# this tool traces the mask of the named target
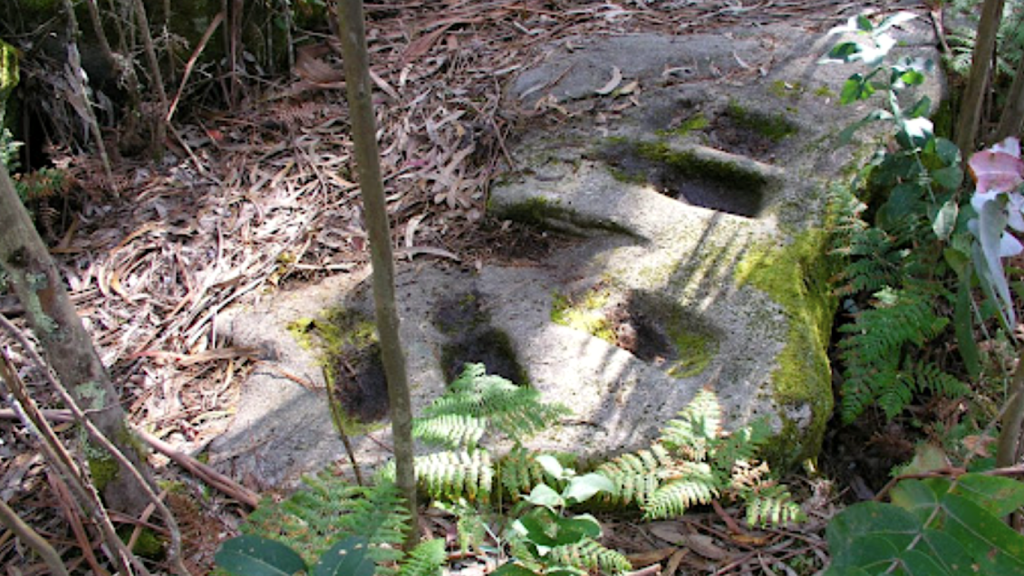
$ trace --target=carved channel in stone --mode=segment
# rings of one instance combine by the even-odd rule
[[[599,150],[598,156],[609,168],[616,179],[635,185],[649,185],[660,193],[686,204],[744,217],[755,218],[760,214],[773,179],[772,168],[745,157],[730,154],[704,147],[677,148],[663,141],[638,141],[615,138],[607,141]]]

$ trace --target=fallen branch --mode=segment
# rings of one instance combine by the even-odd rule
[[[180,451],[163,441],[139,429],[134,429],[135,433],[144,441],[155,450],[166,456],[186,470],[212,487],[243,504],[253,508],[258,505],[260,497],[257,493],[240,485],[211,467]],[[76,420],[69,410],[57,409],[40,411],[44,418],[56,422],[70,422]],[[13,409],[0,409],[0,419],[10,420],[18,418]]]

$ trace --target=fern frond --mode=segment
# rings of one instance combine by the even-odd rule
[[[415,418],[413,422],[412,435],[427,442],[451,448],[466,447],[475,447],[486,430],[485,421],[479,417],[463,414],[443,414],[426,418]]]
[[[680,479],[671,481],[660,487],[642,504],[645,519],[662,519],[680,516],[691,506],[699,504],[708,504],[719,494],[718,485],[714,476],[709,466],[693,464],[691,473]]]
[[[443,567],[447,560],[447,556],[444,539],[437,538],[421,542],[408,554],[402,563],[398,572],[398,576],[441,576]]]
[[[596,471],[611,480],[616,487],[615,496],[606,497],[623,504],[637,503],[641,504],[647,500],[660,485],[667,471],[675,465],[675,461],[663,446],[656,443],[651,446],[650,450],[641,450],[634,454],[624,454],[599,466]]]
[[[378,566],[394,563],[403,555],[394,546],[404,541],[404,527],[408,521],[408,512],[394,483],[383,481],[369,487],[355,486],[327,472],[303,479],[304,487],[280,503],[265,501],[251,514],[241,528],[244,533],[262,535],[276,539],[296,550],[309,563],[313,562],[336,541],[346,535],[358,535],[367,537],[373,545],[371,555]]]
[[[445,499],[456,499],[463,496],[472,501],[488,502],[494,479],[494,471],[489,452],[483,449],[455,452],[441,452],[418,457],[414,460],[418,483],[432,498]]]
[[[527,494],[539,483],[543,480],[543,469],[536,459],[537,454],[525,449],[520,446],[516,446],[498,462],[499,475],[502,486],[514,500],[518,500],[521,494]]]
[[[450,415],[469,416],[487,421],[489,425],[516,441],[531,436],[548,427],[559,418],[571,412],[565,406],[541,403],[539,392],[534,389],[517,386],[506,379],[496,375],[488,375],[483,364],[466,364],[464,371],[450,386],[448,391],[424,410],[424,419]]]
[[[851,422],[872,402],[878,402],[890,418],[901,412],[911,400],[919,384],[916,377],[908,377],[900,368],[905,343],[919,347],[939,334],[948,325],[948,319],[935,314],[932,305],[935,295],[922,288],[914,288],[876,292],[878,303],[876,308],[864,310],[855,316],[855,322],[839,329],[848,335],[839,342],[840,357],[845,364],[841,411],[844,421]],[[920,383],[927,384],[932,382],[925,377]],[[948,380],[943,380],[939,385],[949,384]]]
[[[737,462],[754,461],[758,452],[772,435],[772,429],[765,418],[758,418],[749,424],[714,442],[711,462],[717,472],[727,478],[732,472]]]
[[[631,570],[632,566],[627,558],[619,552],[609,549],[593,539],[588,538],[577,543],[555,547],[548,554],[546,558],[547,562],[563,566],[578,568],[588,571],[599,571],[603,573],[621,573]]]
[[[804,512],[797,503],[793,501],[792,496],[784,486],[774,485],[767,488],[755,491],[746,497],[746,521],[749,526],[775,526],[802,521],[805,517]]]
[[[671,450],[679,451],[688,460],[702,461],[706,459],[710,443],[721,434],[722,411],[716,394],[708,390],[701,390],[695,397],[679,414],[676,418],[669,421],[663,429],[659,441]]]

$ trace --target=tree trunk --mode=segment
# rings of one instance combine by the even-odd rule
[[[1021,129],[1024,124],[1024,57],[1019,62],[1015,76],[1008,95],[1008,100],[1001,115],[993,140],[990,144],[999,142],[1010,136],[1020,136]]]
[[[394,290],[394,269],[390,233],[376,139],[376,124],[371,95],[362,0],[340,0],[339,5],[339,33],[343,55],[353,141],[371,253],[376,320],[383,363],[387,380],[396,466],[396,483],[407,500],[411,519],[406,542],[408,551],[417,542],[418,521],[412,435],[412,413],[404,355],[399,336],[399,320],[396,312]]]
[[[125,454],[148,479],[149,474],[138,442],[127,425],[118,394],[98,356],[90,338],[69,298],[61,277],[44,244],[17,195],[5,166],[0,163],[0,265],[8,274],[9,282],[22,304],[29,324],[40,343],[45,357],[79,406],[86,412],[91,422]],[[102,447],[86,445],[86,454],[94,482],[110,508],[134,515],[140,513],[150,502],[138,484]]]
[[[1004,0],[984,0],[974,48],[970,73],[960,109],[955,132],[956,142],[964,158],[969,158],[976,150],[975,144],[981,117],[984,92],[988,82],[999,27],[1002,15]]]

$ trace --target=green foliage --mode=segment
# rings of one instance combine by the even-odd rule
[[[574,574],[597,570],[607,573],[622,573],[632,568],[628,560],[620,553],[605,547],[596,540],[601,534],[601,526],[595,518],[588,514],[569,516],[566,512],[566,507],[587,501],[599,492],[611,492],[615,487],[608,478],[596,473],[577,475],[575,471],[564,467],[554,456],[538,456],[538,461],[548,475],[565,487],[559,492],[543,483],[534,487],[523,504],[535,506],[512,523],[513,547],[524,568],[533,573],[559,574],[564,573]]]
[[[747,522],[751,525],[777,525],[802,519],[803,514],[786,488],[769,477],[767,464],[756,460],[755,455],[770,435],[770,429],[762,420],[728,434],[722,430],[722,407],[713,392],[704,390],[674,419],[666,424],[660,438],[648,449],[620,456],[598,467],[597,472],[611,480],[616,489],[606,499],[619,504],[636,504],[644,513],[646,520],[680,516],[691,506],[710,503],[714,499],[740,500],[746,502]]]
[[[904,90],[923,83],[932,63],[906,58],[884,65],[890,49],[897,44],[887,31],[914,16],[900,12],[875,24],[865,15],[855,17],[840,31],[857,33],[857,41],[839,42],[828,55],[831,61],[867,63],[869,71],[852,75],[843,87],[842,104],[865,101],[880,91],[886,103],[840,133],[839,142],[846,143],[860,127],[877,122],[891,124],[893,139],[877,151],[852,184],[867,200],[867,205],[850,192],[838,192],[833,200],[834,253],[844,258],[846,266],[837,278],[837,292],[853,321],[840,327],[839,357],[843,367],[840,414],[849,424],[870,406],[879,406],[889,419],[898,415],[920,394],[955,396],[966,393],[967,386],[927,357],[927,347],[947,333],[950,306],[956,308],[955,330],[968,365],[976,367],[970,310],[970,242],[966,240],[969,209],[962,212],[957,192],[964,179],[959,150],[951,141],[935,136],[928,114],[932,103],[924,96],[906,105]],[[969,291],[952,291],[946,284],[959,280]]]
[[[463,372],[449,387],[446,393],[425,409],[422,417],[414,420],[414,434],[423,440],[450,447],[464,446],[470,448],[475,448],[484,430],[493,430],[502,433],[517,443],[546,428],[560,417],[571,412],[563,406],[541,403],[538,390],[518,386],[498,375],[488,375],[483,364],[467,364]]]
[[[399,569],[398,576],[438,576],[442,573],[441,568],[447,561],[447,554],[445,548],[445,541],[441,539],[432,539],[420,543],[410,553]]]
[[[242,528],[243,533],[271,537],[294,549],[309,563],[318,558],[343,534],[365,536],[373,547],[370,552],[377,564],[388,565],[401,559],[401,552],[392,546],[404,540],[403,528],[408,519],[406,508],[393,482],[381,481],[370,487],[353,486],[325,471],[318,476],[304,478],[305,487],[281,502],[265,501],[251,514]]]
[[[350,536],[338,542],[323,554],[310,571],[306,562],[297,553],[287,546],[279,542],[258,536],[248,535],[231,539],[225,542],[215,556],[216,565],[235,576],[290,576],[301,570],[313,576],[372,576],[376,570],[371,556],[369,543],[364,537]],[[437,574],[436,565],[434,572],[416,572],[415,574]]]
[[[873,306],[854,314],[854,322],[840,327],[840,331],[846,335],[839,344],[840,354],[844,367],[841,412],[844,422],[852,422],[868,405],[877,404],[890,419],[901,413],[917,394],[932,393],[953,397],[967,393],[967,386],[957,379],[943,372],[933,363],[915,359],[903,354],[904,347],[910,345],[920,350],[941,332],[950,321],[933,310],[935,298],[928,290],[912,287],[896,290],[886,287],[874,294]]]
[[[473,501],[488,502],[496,486],[503,487],[514,497],[532,488],[541,478],[541,466],[534,460],[535,455],[522,449],[522,441],[547,427],[570,411],[562,405],[542,403],[536,389],[517,386],[505,378],[487,374],[483,364],[467,364],[463,372],[441,397],[434,400],[413,423],[413,436],[432,444],[450,449],[418,457],[415,463],[418,485],[434,499],[453,500],[463,497]],[[486,432],[502,434],[514,443],[513,449],[496,464],[487,449],[478,445]],[[385,474],[393,474],[393,468],[385,468]]]
[[[944,478],[922,480],[904,479],[893,490],[891,503],[867,502],[849,507],[834,518],[826,530],[833,561],[825,576],[890,573],[917,575],[997,574],[1004,575],[1024,574],[1024,537],[1006,525],[1001,518],[1024,504],[1024,485],[1011,479],[977,474],[966,474],[952,481]]]

